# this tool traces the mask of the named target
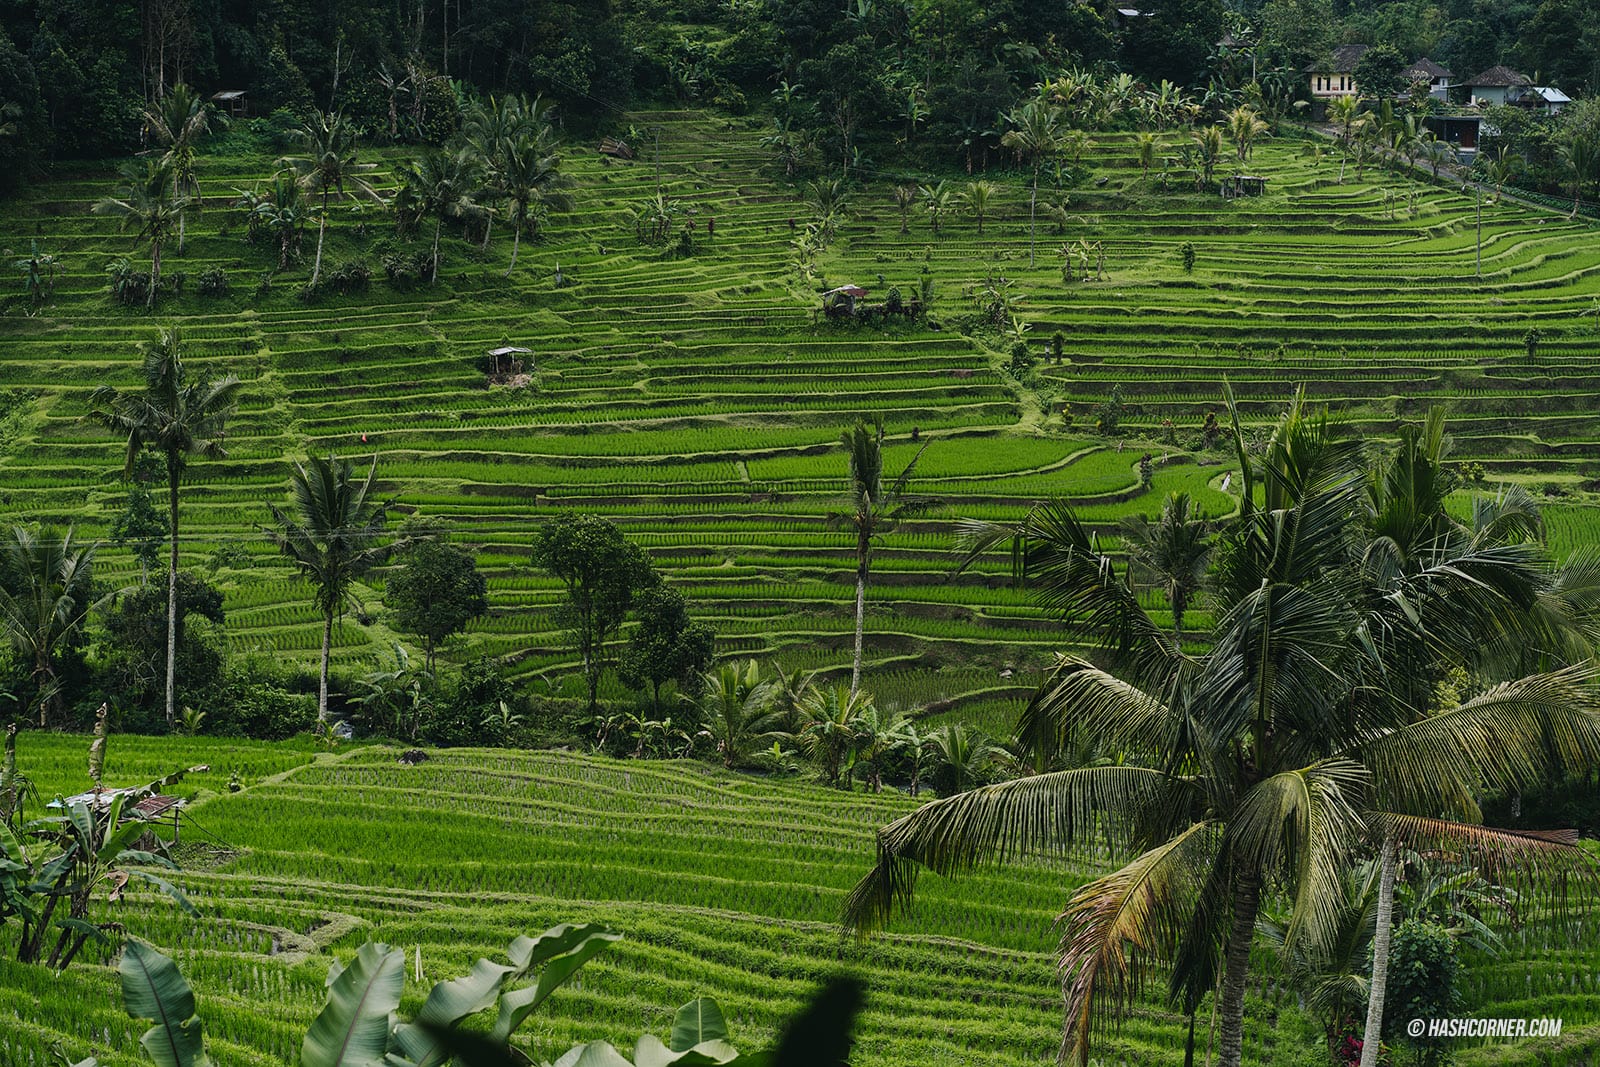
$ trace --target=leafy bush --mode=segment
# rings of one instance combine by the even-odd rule
[[[365,291],[368,287],[371,276],[370,268],[362,261],[351,260],[343,262],[326,274],[322,281],[336,292],[346,295]]]
[[[281,740],[309,731],[316,722],[316,694],[293,692],[288,687],[290,680],[275,673],[259,660],[246,659],[229,670],[217,692],[217,698],[208,710],[206,732],[222,736],[238,736],[264,740]]]
[[[384,254],[381,261],[384,272],[390,284],[398,288],[407,288],[412,285],[432,280],[432,263],[431,252],[426,249],[411,251],[403,249],[396,249]]]
[[[136,306],[145,304],[149,297],[152,275],[149,271],[138,270],[127,258],[118,258],[107,265],[106,269],[109,281],[109,288],[114,299],[125,306]]]
[[[226,296],[229,292],[231,287],[226,272],[220,268],[212,268],[205,271],[199,276],[198,291],[201,296],[216,297]]]

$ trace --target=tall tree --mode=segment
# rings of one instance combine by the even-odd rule
[[[401,179],[407,191],[407,202],[414,205],[420,216],[432,215],[435,220],[431,256],[431,280],[437,283],[442,227],[444,220],[461,218],[478,209],[474,196],[479,180],[478,163],[471,151],[465,148],[437,148],[427,150],[407,166]]]
[[[666,681],[676,681],[683,689],[692,688],[697,678],[711,665],[715,647],[715,633],[708,624],[694,622],[689,614],[687,601],[681,593],[662,584],[640,590],[633,608],[638,624],[630,636],[619,673],[626,683],[637,686],[648,685],[651,690],[653,707],[660,709],[660,688]]]
[[[169,730],[175,723],[175,670],[177,658],[180,484],[191,457],[213,459],[225,457],[226,421],[235,408],[241,383],[234,375],[191,381],[181,357],[180,328],[161,329],[155,339],[140,343],[143,388],[137,391],[122,391],[110,386],[99,387],[91,396],[91,417],[126,440],[125,476],[134,475],[141,452],[148,448],[164,461],[168,492],[168,617],[165,710]]]
[[[645,552],[625,539],[616,524],[593,515],[564,515],[542,524],[533,547],[533,559],[566,586],[566,597],[559,614],[569,626],[582,661],[590,709],[598,705],[598,684],[604,667],[604,646],[620,627],[641,592],[661,582]]]
[[[899,521],[932,507],[932,501],[908,498],[906,491],[927,444],[922,446],[892,482],[884,482],[882,445],[886,433],[880,417],[870,424],[860,421],[841,436],[848,460],[849,482],[842,506],[827,517],[830,527],[851,529],[855,536],[856,579],[854,648],[849,693],[852,698],[859,692],[862,667],[866,592],[875,542],[898,525]]]
[[[1093,1025],[1127,1004],[1141,984],[1129,948],[1172,962],[1170,998],[1189,1012],[1215,987],[1222,1067],[1242,1063],[1245,983],[1263,894],[1280,890],[1291,901],[1286,944],[1333,936],[1348,863],[1375,831],[1421,842],[1452,836],[1432,817],[1467,804],[1482,785],[1506,789],[1556,767],[1580,766],[1600,755],[1600,714],[1591,667],[1537,674],[1490,688],[1449,713],[1418,719],[1414,691],[1452,655],[1484,670],[1517,641],[1546,587],[1534,553],[1470,545],[1413,573],[1370,565],[1382,552],[1360,552],[1365,477],[1359,448],[1297,399],[1258,459],[1236,438],[1243,481],[1240,517],[1224,537],[1213,576],[1219,622],[1203,656],[1180,654],[1076,519],[1061,506],[1044,506],[1019,528],[983,532],[971,547],[1011,545],[1016,566],[1078,633],[1093,636],[1116,671],[1065,655],[1018,722],[1018,742],[1033,755],[1040,773],[933,803],[879,831],[877,865],[850,897],[846,918],[859,929],[876,926],[911,895],[918,867],[949,873],[1020,852],[1063,852],[1107,836],[1135,856],[1124,868],[1077,889],[1066,909],[1060,959],[1067,1001],[1063,1054],[1086,1063]],[[1122,755],[1123,763],[1052,770],[1063,748],[1087,736]]]
[[[991,212],[994,203],[1000,193],[1000,188],[996,183],[984,180],[968,182],[962,194],[963,203],[972,213],[976,221],[978,233],[982,234],[986,216]]]
[[[294,464],[290,477],[292,511],[269,505],[276,526],[263,531],[285,557],[289,557],[315,588],[314,600],[323,618],[319,682],[319,719],[327,722],[329,669],[333,622],[349,601],[354,581],[387,559],[396,545],[383,543],[388,510],[393,502],[376,500],[375,490],[377,466],[375,458],[364,477],[357,477],[350,460],[331,456],[309,458],[307,464]]]
[[[180,83],[142,113],[146,134],[157,144],[165,147],[162,159],[171,165],[174,199],[194,206],[197,213],[201,212],[203,203],[198,182],[197,145],[210,130],[212,115],[206,101],[186,85]],[[184,252],[186,211],[181,205],[178,210],[178,252]]]
[[[171,162],[161,158],[141,165],[131,162],[122,166],[121,175],[127,183],[122,196],[105,198],[95,203],[91,210],[96,214],[118,218],[122,230],[136,229],[136,242],[150,244],[151,274],[146,306],[152,308],[160,279],[161,250],[188,203],[188,198],[174,193],[174,168]]]
[[[477,570],[472,552],[434,537],[417,539],[400,550],[400,566],[386,578],[385,601],[395,611],[395,626],[403,631],[420,635],[424,639],[426,669],[430,675],[434,673],[437,646],[465,629],[469,623],[488,613],[487,579]]]
[[[1061,151],[1067,130],[1061,111],[1045,100],[1035,99],[1027,102],[1004,117],[1008,128],[1001,138],[1002,145],[1013,150],[1019,158],[1028,160],[1033,171],[1030,200],[1030,267],[1034,265],[1037,201],[1040,172],[1043,166]]]
[[[573,182],[561,172],[561,157],[554,149],[554,144],[546,126],[540,133],[521,135],[507,147],[498,176],[499,188],[509,206],[509,218],[514,234],[512,256],[506,272],[508,277],[515,269],[521,238],[538,234],[543,219],[550,211],[571,209],[572,199],[566,192]]]
[[[330,198],[336,195],[341,198],[364,196],[381,203],[381,197],[365,176],[375,169],[376,164],[360,162],[353,131],[339,113],[315,112],[295,130],[295,137],[301,142],[302,155],[281,157],[277,164],[294,172],[305,189],[320,197],[318,240],[311,283],[314,287],[319,279]]]
[[[56,672],[56,657],[79,637],[90,614],[111,599],[109,594],[101,594],[94,581],[95,546],[76,543],[71,529],[61,532],[46,528],[38,532],[16,525],[0,543],[0,624],[17,655],[28,665],[35,685],[40,727],[46,726],[51,712],[59,708],[60,680]]]

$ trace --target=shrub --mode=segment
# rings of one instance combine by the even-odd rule
[[[431,280],[432,274],[432,264],[431,253],[427,250],[410,251],[403,249],[395,249],[384,254],[381,262],[388,281],[397,288],[406,288],[414,284]]]
[[[135,306],[145,304],[149,297],[152,276],[150,272],[136,269],[127,258],[119,258],[108,264],[106,269],[109,281],[109,288],[115,301],[127,306]]]
[[[1014,378],[1020,379],[1033,369],[1036,361],[1034,355],[1025,341],[1017,341],[1012,346],[1009,360],[1006,366],[1006,371]]]
[[[323,280],[328,287],[343,295],[362,292],[368,288],[371,276],[370,268],[362,261],[350,260],[341,263],[327,274]]]
[[[1192,242],[1186,241],[1180,247],[1180,253],[1183,269],[1185,273],[1192,273],[1195,265],[1196,256],[1195,249]]]
[[[226,296],[231,288],[226,272],[220,268],[212,268],[205,271],[199,276],[198,285],[198,291],[201,296],[216,297]]]
[[[897,314],[901,312],[903,308],[903,297],[899,287],[891,287],[886,294],[885,305],[886,311],[892,314]]]
[[[262,740],[281,740],[311,730],[317,719],[317,699],[315,693],[296,693],[288,689],[289,680],[271,671],[260,661],[248,659],[229,669],[214,704],[208,708],[206,723],[208,733],[225,736],[239,736]]]

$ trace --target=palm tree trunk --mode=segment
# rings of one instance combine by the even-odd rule
[[[1361,1057],[1360,1067],[1375,1067],[1381,1047],[1381,1034],[1392,928],[1397,859],[1397,844],[1392,834],[1385,837],[1381,859],[1379,895],[1375,920],[1373,947],[1374,953]]]
[[[517,225],[514,229],[513,251],[510,262],[505,276],[510,277],[515,268],[519,249],[521,225]]]
[[[1034,172],[1030,202],[1030,269],[1035,265],[1035,241],[1037,192],[1039,172],[1039,167],[1036,161]]]
[[[479,250],[486,252],[489,244],[493,217],[492,212],[485,209],[485,233]]]
[[[430,284],[436,284],[439,265],[439,252],[440,236],[442,228],[442,211],[436,218],[436,224],[432,247],[432,263]]]
[[[318,240],[311,285],[315,286],[319,278],[323,252],[323,244],[325,235],[327,212],[328,196],[326,188],[324,188],[322,198],[322,209],[320,215]]]
[[[147,309],[153,308],[154,297],[159,284],[160,272],[160,240],[155,238],[152,242],[152,268],[150,286],[147,296]]]
[[[319,722],[326,723],[328,719],[328,691],[331,638],[334,614],[330,611],[325,614],[320,662],[319,691]]]
[[[856,588],[854,649],[850,691],[851,699],[858,694],[863,657],[864,620],[865,593],[868,574],[867,565],[864,560],[858,568]]]
[[[175,465],[169,461],[168,468],[169,492],[169,535],[170,541],[168,575],[167,648],[165,680],[165,712],[169,732],[175,727],[175,675],[178,597],[179,541],[179,473]]]
[[[179,229],[178,252],[180,255],[184,252],[186,243],[186,211],[179,210]]]
[[[1239,876],[1234,888],[1232,926],[1226,948],[1223,978],[1219,1000],[1220,1030],[1218,1063],[1223,1067],[1241,1067],[1242,1057],[1245,988],[1255,924],[1259,906],[1260,888],[1255,872],[1247,872]]]

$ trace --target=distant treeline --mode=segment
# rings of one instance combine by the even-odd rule
[[[1132,0],[277,0],[9,0],[0,6],[0,164],[11,175],[21,161],[117,154],[139,145],[141,106],[180,81],[202,90],[243,89],[252,112],[338,108],[373,138],[431,139],[429,115],[448,93],[515,91],[553,98],[569,126],[620,125],[620,110],[645,103],[714,106],[737,113],[775,103],[804,109],[816,131],[877,151],[958,152],[995,135],[996,117],[1039,82],[1074,66],[1197,89],[1229,88],[1262,71],[1293,72],[1340,42],[1389,43],[1408,56],[1429,54],[1462,77],[1504,61],[1577,94],[1600,88],[1600,24],[1587,0]],[[1151,16],[1119,16],[1129,6],[1155,10]]]

